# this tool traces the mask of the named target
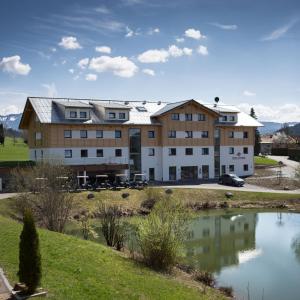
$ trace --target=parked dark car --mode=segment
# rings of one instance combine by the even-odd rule
[[[219,183],[226,185],[230,185],[234,186],[241,187],[244,185],[245,181],[241,178],[234,174],[225,174],[220,177]]]

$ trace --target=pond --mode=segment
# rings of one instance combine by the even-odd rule
[[[189,227],[188,238],[186,245],[186,262],[191,265],[214,272],[219,286],[232,286],[237,299],[268,299],[277,300],[287,299],[291,300],[300,298],[300,214],[292,213],[256,213],[250,212],[242,213],[238,212],[216,215],[206,215],[193,219]]]
[[[185,254],[184,263],[200,269],[213,272],[217,280],[217,286],[232,286],[236,297],[240,299],[266,299],[279,300],[286,299],[293,300],[300,299],[300,214],[284,212],[260,212],[246,210],[248,211],[214,211],[199,215],[190,221],[185,244]],[[67,233],[80,236],[80,230],[71,226]],[[100,235],[96,242],[104,243],[104,238]],[[95,221],[95,226],[99,228],[99,222]]]

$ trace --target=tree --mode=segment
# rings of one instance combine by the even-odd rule
[[[260,145],[261,139],[260,134],[257,128],[255,130],[255,140],[254,151],[254,155],[259,155],[260,151]],[[254,108],[251,108],[250,112],[250,116],[254,118],[255,119],[257,119],[257,117],[255,113]]]
[[[4,127],[2,123],[0,123],[0,145],[4,146],[5,138]]]
[[[32,213],[30,210],[26,210],[24,214],[23,222],[23,229],[20,236],[19,253],[19,270],[18,274],[20,282],[25,283],[27,290],[25,291],[29,294],[33,294],[39,285],[41,280],[42,275],[41,264],[41,258],[39,246],[39,239]]]
[[[18,169],[12,171],[10,185],[12,190],[20,193],[20,202],[27,198],[26,206],[32,209],[39,223],[49,230],[59,232],[63,232],[67,221],[75,204],[74,199],[69,192],[71,185],[70,181],[71,175],[70,169],[62,165],[47,163],[38,163],[35,167],[27,169]],[[23,208],[21,204],[19,209]]]

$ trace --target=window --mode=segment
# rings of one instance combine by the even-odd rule
[[[155,149],[153,148],[149,148],[148,151],[148,156],[155,156]]]
[[[176,175],[176,166],[170,166],[169,169],[169,180],[176,180],[177,176]]]
[[[229,172],[234,172],[234,168],[235,170],[234,166],[235,165],[229,165]]]
[[[209,148],[202,148],[202,155],[209,155]]]
[[[234,138],[234,131],[230,131],[228,134],[229,139],[230,138]]]
[[[41,132],[36,132],[35,135],[35,139],[37,140],[41,140],[42,136]]]
[[[72,158],[72,150],[67,149],[66,151],[65,149],[65,158]]]
[[[234,147],[230,147],[229,150],[229,154],[234,154]]]
[[[223,122],[227,122],[227,116],[222,116],[222,120]]]
[[[116,117],[116,113],[112,112],[108,112],[110,113],[108,115],[109,119],[115,119]]]
[[[96,156],[99,157],[103,157],[103,149],[97,149],[96,152]]]
[[[176,148],[169,148],[169,156],[175,156],[176,154]]]
[[[174,130],[168,132],[168,138],[176,138],[176,131],[172,131]]]
[[[192,114],[185,114],[185,121],[192,121]]]
[[[248,154],[248,147],[244,147],[243,149],[243,153],[246,154]]]
[[[122,133],[121,130],[115,130],[115,138],[121,138],[122,137]]]
[[[248,132],[246,131],[244,132],[243,133],[243,138],[246,139],[248,138]]]
[[[230,232],[233,233],[235,232],[235,225],[230,225]]]
[[[122,113],[119,113],[119,119],[126,119],[126,115],[123,111]]]
[[[86,149],[82,149],[81,152],[81,157],[83,158],[88,157],[88,150]]]
[[[148,131],[148,138],[155,138],[155,131]]]
[[[206,119],[206,118],[205,114],[198,114],[198,121],[205,121]]]
[[[85,112],[81,111],[80,114],[80,118],[85,119],[87,119],[87,112]]]
[[[121,157],[122,155],[122,149],[115,149],[115,156],[117,157]]]
[[[103,138],[103,130],[96,130],[96,138]]]
[[[248,164],[244,164],[243,167],[244,171],[248,171],[249,169]]]
[[[185,155],[193,155],[193,148],[185,148]]]
[[[234,122],[235,120],[235,116],[229,116],[229,120],[230,122]]]
[[[72,131],[70,130],[64,130],[64,138],[72,138]]]
[[[185,138],[193,138],[193,132],[191,131],[185,131]]]
[[[87,138],[88,136],[87,130],[80,130],[80,138]]]
[[[208,134],[209,136],[208,131],[202,131],[201,136],[203,138],[208,138]]]
[[[203,237],[209,237],[210,233],[210,232],[209,228],[204,228],[206,229],[203,229],[202,233]]]
[[[149,181],[154,181],[155,179],[155,168],[149,168]]]
[[[175,113],[171,114],[171,120],[179,120],[180,118],[178,113]]]
[[[70,118],[77,118],[77,111],[70,111]]]

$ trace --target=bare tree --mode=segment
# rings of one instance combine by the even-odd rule
[[[18,169],[12,172],[11,180],[10,184],[11,188],[21,193],[21,198],[17,203],[23,202],[23,204],[18,208],[24,210],[24,206],[29,206],[34,212],[41,225],[52,231],[62,232],[74,206],[74,201],[72,195],[69,193],[71,173],[67,167],[61,165],[46,163],[40,163],[34,167],[27,169]]]

